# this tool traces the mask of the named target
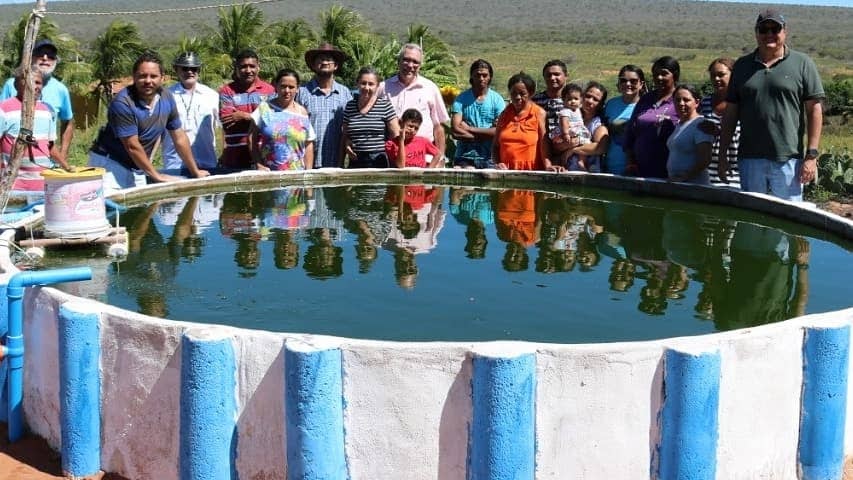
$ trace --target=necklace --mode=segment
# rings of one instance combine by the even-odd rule
[[[186,114],[186,118],[190,118],[190,113],[194,99],[195,89],[189,90],[190,94],[189,104],[184,99],[184,95],[179,95],[178,97],[181,101],[181,102],[184,107]],[[188,90],[184,89],[185,93]]]

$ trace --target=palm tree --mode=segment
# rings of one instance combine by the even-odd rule
[[[107,28],[104,33],[98,36],[93,43],[93,51],[92,62],[93,68],[92,75],[98,81],[97,89],[105,102],[109,103],[113,96],[113,84],[115,80],[127,76],[131,73],[132,65],[145,48],[136,25],[122,20],[115,20]]]
[[[208,27],[209,45],[214,54],[215,66],[224,67],[224,60],[227,55],[228,72],[220,71],[224,78],[231,78],[231,59],[244,49],[252,49],[258,54],[261,66],[261,77],[268,79],[288,55],[285,47],[269,40],[277,36],[279,32],[279,24],[265,25],[263,12],[250,4],[231,6],[228,10],[221,6],[218,12],[218,29],[214,30]],[[212,69],[208,69],[208,74],[212,74]]]
[[[334,5],[320,13],[320,26],[319,33],[320,41],[330,43],[346,53],[352,60],[339,68],[338,75],[344,82],[353,82],[356,71],[361,67],[373,63],[362,63],[358,58],[364,56],[366,51],[373,51],[372,47],[376,43],[370,30],[369,26],[360,13],[352,9],[339,5]]]
[[[315,47],[317,43],[317,36],[313,29],[307,21],[301,18],[273,24],[270,28],[276,32],[274,39],[274,44],[280,47],[280,51],[278,68],[291,68],[303,74],[307,79],[310,74],[310,71],[304,61],[304,55],[306,51]]]
[[[397,60],[397,56],[402,44],[394,37],[382,38],[377,35],[364,36],[364,38],[350,45],[351,51],[351,63],[355,68],[354,75],[358,69],[364,66],[373,66],[383,78],[387,78],[396,74],[398,69]],[[354,83],[355,78],[346,78],[350,83]]]
[[[218,30],[214,30],[211,40],[211,45],[216,50],[227,54],[232,57],[242,50],[249,48],[256,49],[259,41],[264,37],[260,36],[264,29],[264,13],[249,3],[248,5],[236,5],[228,9],[220,7],[218,11]]]
[[[321,41],[329,42],[339,48],[353,39],[369,32],[369,26],[359,12],[340,5],[332,5],[329,9],[321,12],[320,17],[321,24],[320,29],[320,33]]]

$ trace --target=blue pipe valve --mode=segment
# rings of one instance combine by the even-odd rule
[[[0,347],[0,358],[5,357],[8,363],[7,395],[8,399],[8,437],[10,442],[15,442],[23,436],[23,365],[24,361],[23,312],[23,300],[26,287],[86,280],[90,280],[93,274],[90,267],[74,267],[69,268],[41,271],[25,271],[14,274],[10,279],[7,287],[8,307],[8,329],[5,346]]]

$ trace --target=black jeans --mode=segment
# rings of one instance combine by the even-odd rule
[[[382,151],[378,152],[358,152],[355,159],[351,159],[348,168],[390,168],[390,164],[386,152]]]

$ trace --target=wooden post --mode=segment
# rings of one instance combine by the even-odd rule
[[[46,0],[37,0],[35,8],[29,19],[25,32],[21,61],[21,65],[26,80],[23,95],[21,118],[21,128],[11,156],[0,174],[0,210],[5,210],[27,143],[31,139],[34,117],[34,106],[35,102],[34,87],[30,74],[32,67],[32,51],[39,29],[42,17],[46,11]]]

